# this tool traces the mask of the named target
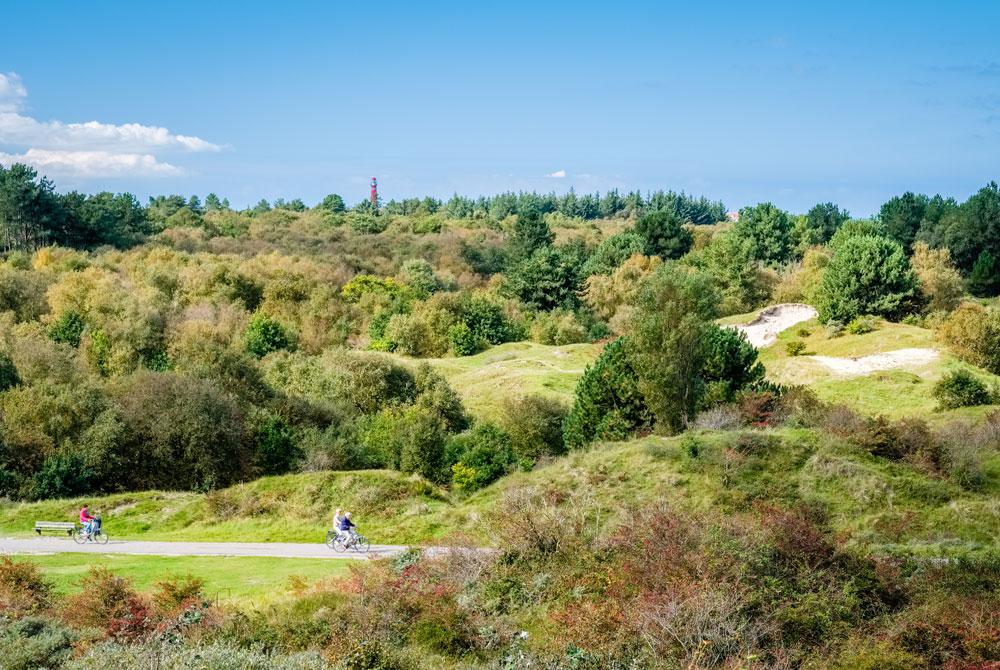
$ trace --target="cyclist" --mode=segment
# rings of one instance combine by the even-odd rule
[[[341,536],[346,536],[347,540],[352,540],[355,535],[355,531],[353,530],[356,526],[351,520],[352,513],[348,511],[344,513],[340,520],[339,526],[337,530],[339,531]]]
[[[341,533],[340,528],[343,515],[341,508],[336,508],[335,513],[333,517],[333,522],[332,527],[333,531],[338,538]]]
[[[79,520],[84,530],[87,537],[89,538],[93,531],[95,519],[96,518],[89,513],[88,505],[84,504],[79,513]]]

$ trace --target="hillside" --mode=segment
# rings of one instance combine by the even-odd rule
[[[469,497],[445,493],[421,481],[390,472],[311,473],[269,478],[208,494],[148,492],[87,499],[105,513],[105,523],[116,538],[175,540],[287,541],[320,542],[335,504],[353,511],[367,535],[382,543],[421,543],[462,538],[477,544],[491,545],[488,519],[510,491],[526,487],[541,492],[556,492],[611,526],[627,522],[628,511],[655,502],[685,509],[727,513],[743,512],[760,503],[784,506],[803,504],[821,509],[833,532],[851,546],[873,553],[946,556],[1000,549],[1000,521],[995,512],[995,499],[1000,491],[1000,453],[989,454],[984,466],[986,478],[977,491],[969,491],[907,463],[888,461],[818,430],[783,428],[763,431],[708,431],[672,438],[650,436],[629,442],[604,444],[554,460],[529,472],[515,473]],[[28,535],[34,519],[71,519],[84,499],[12,504],[0,511],[0,531],[10,534]]]

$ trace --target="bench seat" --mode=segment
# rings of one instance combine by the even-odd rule
[[[71,536],[76,530],[77,527],[75,523],[71,522],[36,521],[34,527],[36,534],[41,535],[43,531],[52,531],[63,532]]]

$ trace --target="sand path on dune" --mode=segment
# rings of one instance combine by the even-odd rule
[[[763,309],[753,321],[747,324],[731,326],[745,333],[750,343],[757,348],[764,348],[775,342],[779,333],[799,323],[813,319],[817,316],[817,311],[809,305],[796,303],[785,303],[771,306]]]
[[[874,372],[902,368],[917,367],[931,363],[939,357],[939,352],[933,349],[923,348],[907,348],[893,351],[852,358],[842,358],[816,355],[805,357],[816,361],[838,375],[847,377],[860,376]]]

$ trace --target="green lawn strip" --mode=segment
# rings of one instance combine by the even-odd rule
[[[347,560],[323,559],[300,559],[269,557],[171,557],[108,554],[104,555],[68,553],[47,555],[16,555],[13,560],[36,563],[62,594],[76,593],[84,588],[91,568],[102,567],[131,580],[135,588],[142,593],[156,590],[156,583],[167,578],[190,575],[203,579],[205,595],[211,599],[233,604],[258,606],[268,604],[292,593],[295,580],[307,584],[348,574],[351,562]]]

